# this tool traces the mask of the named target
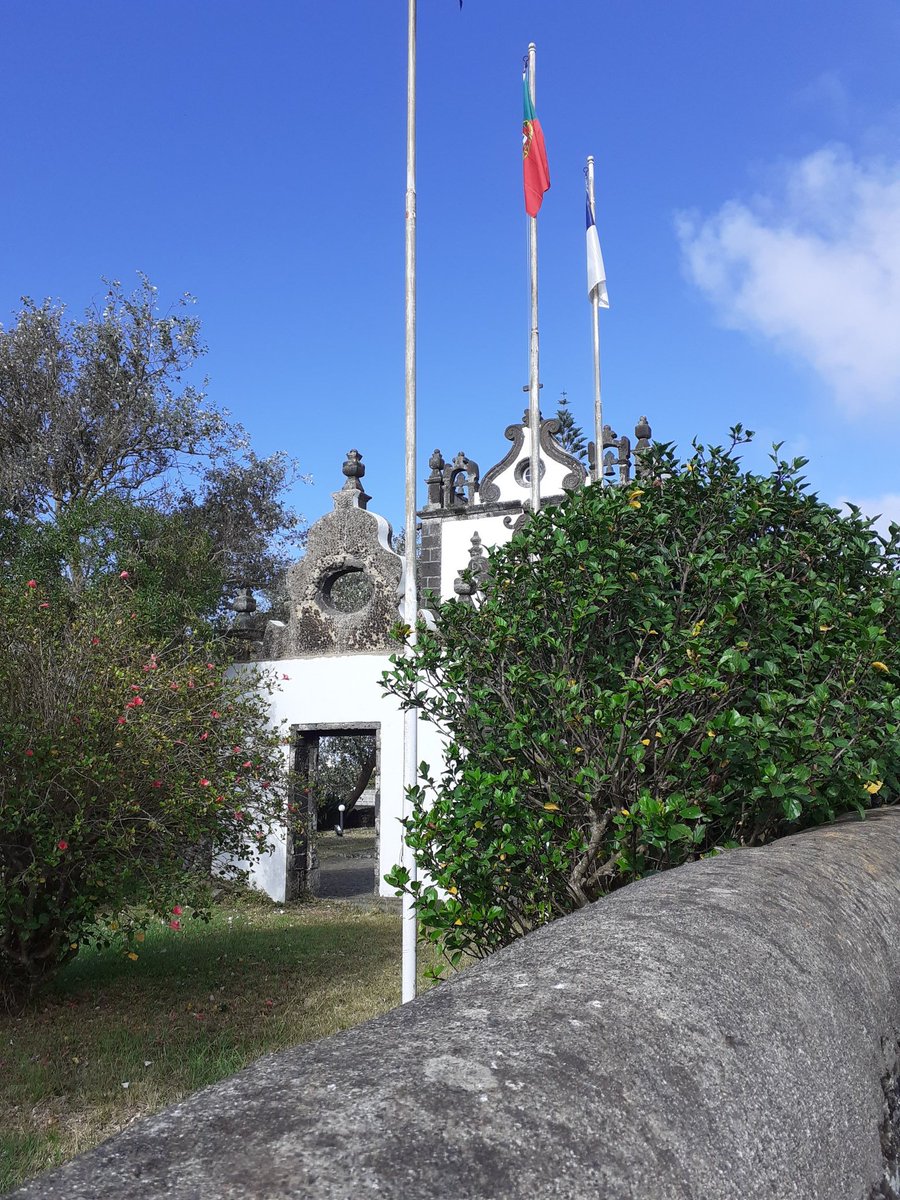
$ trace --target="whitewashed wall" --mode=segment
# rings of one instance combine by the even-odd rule
[[[293,725],[379,725],[380,749],[380,826],[378,874],[380,895],[390,896],[395,893],[383,881],[383,876],[400,858],[400,824],[403,789],[403,714],[395,700],[384,693],[379,681],[390,665],[387,654],[308,657],[256,663],[259,670],[273,676],[278,685],[270,703],[273,724],[286,723],[286,729]],[[251,868],[251,882],[279,902],[285,899],[286,831],[281,831],[274,850]],[[419,757],[437,769],[441,759],[440,742],[432,726],[419,722]],[[285,759],[289,766],[290,747],[285,746]]]

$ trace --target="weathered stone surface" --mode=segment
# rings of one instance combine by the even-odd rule
[[[266,1200],[361,1197],[610,1200],[840,1200],[893,1195],[896,1105],[897,1049],[900,1030],[900,810],[885,810],[871,817],[792,837],[768,848],[733,852],[648,879],[532,935],[421,999],[346,1034],[274,1056],[131,1129],[90,1154],[16,1193],[24,1199],[109,1200]]]
[[[359,483],[365,470],[357,451],[351,451],[343,467],[347,480],[342,490],[332,494],[335,508],[309,528],[306,555],[288,571],[286,582],[289,614],[287,624],[271,622],[265,632],[262,657],[268,660],[339,653],[365,653],[394,648],[389,632],[399,619],[399,590],[404,561],[393,550],[391,528],[383,517],[365,510],[369,499]],[[359,586],[359,605],[351,611],[334,602],[339,584],[354,576]]]

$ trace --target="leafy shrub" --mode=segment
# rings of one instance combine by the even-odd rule
[[[120,939],[123,953],[138,957],[142,935],[139,920],[121,918],[125,906],[145,905],[148,916],[163,917],[177,928],[183,907],[203,911],[214,853],[219,871],[236,874],[232,859],[253,859],[264,847],[271,824],[282,816],[284,803],[283,756],[278,733],[268,728],[265,681],[229,675],[225,646],[196,639],[159,640],[159,607],[147,602],[127,570],[77,593],[58,577],[45,587],[41,580],[7,576],[0,586],[0,1007],[17,1008],[87,941]]]
[[[438,779],[423,765],[405,832],[426,880],[414,883],[396,866],[388,881],[413,894],[425,934],[456,961],[463,952],[481,955],[640,876],[731,846],[754,845],[880,801],[897,790],[900,712],[897,649],[900,639],[900,528],[885,542],[856,511],[844,518],[808,491],[800,474],[805,460],[777,461],[768,476],[742,472],[735,448],[751,436],[736,427],[730,449],[698,446],[682,465],[669,447],[655,447],[645,460],[641,483],[628,488],[588,486],[538,514],[509,544],[492,553],[486,595],[478,608],[450,601],[440,607],[434,631],[421,628],[411,657],[396,657],[385,686],[446,735],[448,757]]]

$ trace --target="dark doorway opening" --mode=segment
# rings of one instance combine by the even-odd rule
[[[287,862],[286,894],[290,899],[306,893],[324,898],[362,899],[378,891],[378,851],[380,816],[380,726],[333,725],[293,726],[295,789]]]

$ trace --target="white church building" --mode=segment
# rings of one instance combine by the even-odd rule
[[[250,881],[279,902],[317,891],[316,803],[311,785],[321,746],[343,736],[374,738],[374,764],[368,793],[374,807],[377,852],[372,891],[393,896],[382,876],[400,860],[403,781],[403,713],[396,699],[385,693],[380,682],[398,648],[390,633],[399,620],[405,561],[393,548],[391,525],[368,507],[370,499],[361,486],[365,469],[358,451],[351,450],[342,468],[346,483],[333,495],[334,509],[309,527],[306,555],[288,571],[286,621],[261,620],[249,588],[243,588],[235,601],[233,631],[240,658],[274,674],[279,686],[272,701],[272,720],[290,727],[290,761],[296,780],[292,822],[279,831],[274,850],[253,867]],[[438,601],[473,602],[487,550],[509,540],[527,515],[530,481],[531,433],[526,415],[504,431],[511,445],[504,457],[484,473],[461,453],[447,463],[437,449],[430,459],[426,504],[418,514],[421,540],[418,576],[421,611]],[[557,443],[558,420],[541,420],[539,435],[541,503],[559,502],[565,493],[587,484],[587,468]],[[628,483],[632,469],[632,442],[619,436],[604,427],[603,475],[607,483]],[[431,724],[419,722],[418,758],[438,772],[442,756],[441,740]],[[635,427],[635,454],[649,446],[650,428],[643,416]]]

